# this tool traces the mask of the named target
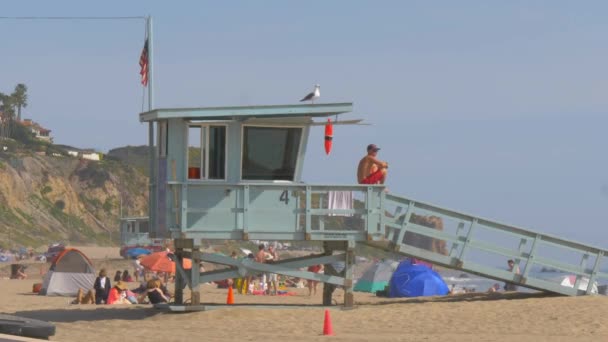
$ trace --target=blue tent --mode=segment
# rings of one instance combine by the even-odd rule
[[[422,264],[412,264],[410,260],[402,261],[393,274],[390,281],[389,297],[412,297],[423,296],[446,295],[449,291],[448,287],[439,274],[427,266]]]
[[[131,258],[135,258],[139,256],[140,255],[147,255],[151,254],[151,251],[148,250],[143,248],[131,248],[133,249],[129,249],[126,253],[127,257]]]

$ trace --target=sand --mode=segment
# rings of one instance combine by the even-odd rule
[[[339,341],[607,341],[608,296],[564,297],[516,293],[474,294],[416,299],[393,299],[379,298],[367,293],[355,293],[356,308],[342,311],[339,305],[330,308],[335,337],[322,336],[324,308],[319,306],[321,302],[320,286],[318,295],[309,297],[306,289],[295,289],[297,295],[288,297],[235,295],[236,306],[225,306],[211,311],[188,313],[166,313],[146,305],[102,306],[69,304],[71,298],[39,296],[31,292],[33,284],[41,281],[35,265],[27,269],[31,279],[23,280],[0,279],[0,312],[50,321],[56,324],[58,333],[50,339],[58,341],[184,341],[188,339],[198,339],[208,341],[317,341],[329,339]],[[211,285],[202,285],[201,300],[208,303],[225,303],[227,291]],[[97,251],[95,264],[108,266],[110,272],[128,266],[125,261],[105,258],[106,252]],[[334,293],[335,302],[342,303],[344,294],[339,290]],[[276,307],[258,307],[246,303],[273,304]],[[298,305],[280,309],[279,304]]]

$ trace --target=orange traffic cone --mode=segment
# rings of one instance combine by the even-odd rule
[[[330,336],[334,335],[333,330],[331,319],[330,315],[329,310],[326,309],[325,311],[324,326],[323,331],[323,335],[327,335]]]
[[[234,299],[232,286],[231,285],[228,289],[227,302],[228,305],[234,304]]]

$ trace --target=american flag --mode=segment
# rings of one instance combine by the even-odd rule
[[[139,64],[141,68],[140,72],[141,78],[141,83],[144,87],[147,86],[148,82],[148,39],[146,39],[141,55],[139,60]]]

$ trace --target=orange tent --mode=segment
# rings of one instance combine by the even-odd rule
[[[141,265],[153,271],[162,272],[175,273],[176,269],[175,264],[168,256],[168,252],[165,251],[161,252],[157,252],[143,257],[140,261]],[[188,269],[192,268],[192,263],[191,259],[184,258],[182,264],[183,268]]]

